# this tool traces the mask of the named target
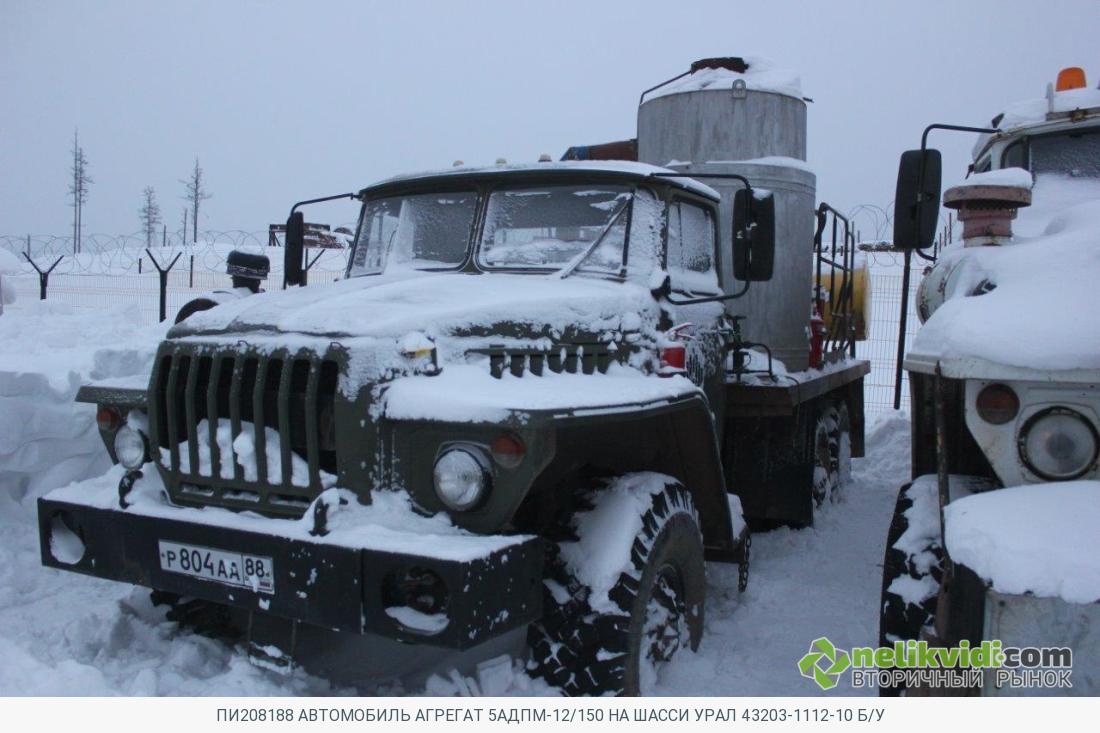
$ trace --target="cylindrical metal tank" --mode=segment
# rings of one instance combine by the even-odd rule
[[[758,188],[773,192],[776,206],[776,250],[774,276],[770,281],[753,283],[744,297],[726,303],[727,313],[746,316],[741,328],[746,339],[766,344],[791,372],[807,369],[809,352],[808,327],[811,303],[816,176],[805,167],[806,147],[806,103],[798,96],[753,89],[751,65],[744,75],[729,75],[729,81],[700,87],[679,81],[677,93],[663,95],[660,88],[643,98],[638,115],[638,160],[691,173],[740,174]],[[737,292],[744,284],[732,275],[732,203],[734,192],[743,186],[736,180],[699,178],[722,195],[720,230],[720,279],[725,292]]]

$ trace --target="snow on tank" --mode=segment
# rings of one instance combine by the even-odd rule
[[[645,101],[673,94],[706,90],[732,90],[735,84],[743,83],[746,90],[769,92],[802,99],[801,77],[796,70],[784,67],[765,57],[748,56],[741,58],[743,71],[705,65],[706,60],[696,63],[697,68],[685,75],[670,81],[646,93]]]

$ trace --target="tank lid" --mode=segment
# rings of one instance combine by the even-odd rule
[[[741,57],[714,57],[701,59],[692,63],[690,67],[690,72],[693,73],[703,69],[724,69],[741,74],[745,73],[751,66]]]

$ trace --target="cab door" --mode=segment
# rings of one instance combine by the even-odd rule
[[[717,233],[715,206],[683,197],[673,197],[669,204],[666,234],[665,269],[669,274],[672,294],[678,300],[722,294],[717,271]],[[725,340],[721,329],[724,313],[722,303],[671,306],[671,314],[676,326],[683,326],[676,336],[685,341],[687,356],[686,368],[690,379],[702,388],[707,397],[718,427],[723,424],[724,394]]]

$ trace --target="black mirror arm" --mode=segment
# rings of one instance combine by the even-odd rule
[[[742,288],[736,293],[685,299],[683,300],[673,299],[667,289],[663,287],[660,293],[668,303],[675,305],[690,305],[733,300],[742,297],[748,292],[752,280],[746,280]]]
[[[942,130],[994,134],[1002,132],[999,128],[977,127],[939,123],[934,123],[927,126],[922,133],[921,144],[921,149],[922,154],[918,177],[918,190],[920,197],[916,203],[916,221],[920,222],[924,200],[925,164],[925,158],[923,154],[926,150],[928,137],[932,130]],[[923,259],[934,263],[936,258],[927,256],[918,251],[918,255]]]
[[[312,199],[300,201],[294,204],[290,211],[290,215],[293,215],[299,207],[312,204],[330,201],[346,199],[356,199],[360,196],[355,193],[344,193],[342,194],[334,195]]]

